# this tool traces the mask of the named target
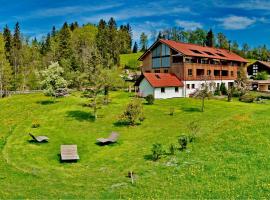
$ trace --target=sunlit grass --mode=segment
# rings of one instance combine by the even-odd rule
[[[130,99],[130,94],[121,92],[113,92],[112,97],[112,103],[99,110],[99,119],[93,122],[90,108],[82,106],[86,99],[82,99],[78,92],[66,98],[59,99],[54,103],[47,103],[51,99],[40,94],[26,95],[19,95],[0,100],[0,148],[1,152],[0,165],[0,191],[0,198],[63,198],[141,198],[158,198],[163,199],[186,198],[270,198],[270,177],[269,173],[270,163],[270,104],[247,104],[235,101],[229,103],[224,100],[212,100],[206,101],[206,109],[204,113],[199,112],[200,101],[192,99],[179,99],[159,100],[153,105],[143,105],[146,118],[141,125],[134,127],[117,126],[115,123]],[[200,125],[200,131],[194,143],[188,145],[188,149],[173,156],[167,156],[156,162],[149,160],[152,144],[157,143],[163,144],[167,151],[170,144],[177,144],[177,136],[188,133],[187,124],[194,121]],[[60,144],[77,144],[81,160],[77,163],[59,163]],[[102,147],[95,144],[97,138],[108,136],[111,131],[119,132],[120,138],[118,144]],[[50,142],[46,144],[37,144],[29,143],[29,132],[38,135],[45,135],[50,138]],[[136,179],[133,185],[127,175],[131,169],[136,175]],[[41,126],[35,129],[31,127],[33,122],[38,122]],[[172,107],[176,108],[174,115],[170,117],[169,112]]]

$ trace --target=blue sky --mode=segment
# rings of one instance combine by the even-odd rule
[[[0,0],[1,5],[0,10],[0,29],[2,30],[6,23],[12,30],[16,21],[19,21],[23,35],[40,37],[50,31],[53,25],[59,28],[66,21],[68,22],[77,21],[81,24],[88,23],[97,23],[100,18],[108,20],[111,16],[115,18],[118,24],[129,23],[132,25],[134,39],[137,40],[141,32],[146,32],[149,36],[162,29],[170,27],[181,27],[186,30],[200,28],[208,29],[212,28],[215,33],[220,32],[225,33],[230,40],[236,40],[241,44],[246,42],[253,46],[265,44],[270,47],[270,0],[245,0],[241,1],[225,0],[159,0],[152,1],[136,0],[121,0],[117,1],[97,0],[26,0],[22,1],[14,0]]]

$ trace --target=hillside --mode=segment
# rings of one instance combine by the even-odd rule
[[[112,97],[112,103],[99,110],[99,119],[94,122],[89,108],[82,106],[86,99],[82,99],[80,93],[75,93],[68,97],[59,99],[54,103],[51,99],[40,94],[26,95],[17,95],[10,98],[0,99],[0,172],[0,199],[7,199],[72,199],[134,199],[191,199],[248,199],[270,199],[269,175],[270,151],[270,130],[269,126],[270,116],[270,104],[248,104],[235,101],[229,103],[224,100],[207,100],[205,113],[199,112],[200,101],[188,98],[180,99],[157,100],[154,105],[144,105],[145,121],[140,125],[133,127],[122,126],[116,123],[125,106],[130,101],[130,94],[122,92],[113,92]],[[154,143],[161,143],[167,152],[170,144],[177,144],[178,135],[189,133],[187,126],[191,122],[196,122],[200,128],[198,135],[193,143],[188,144],[187,150],[177,153],[173,156],[166,156],[155,162],[151,160],[151,148]],[[59,163],[60,144],[77,144],[81,160],[77,163]],[[107,146],[99,146],[95,144],[97,138],[106,137],[112,130],[121,134],[118,144]],[[30,142],[29,131],[35,135],[47,135],[50,139],[49,143],[37,144]],[[135,184],[126,176],[131,169],[136,175]],[[40,124],[40,128],[30,128],[34,122]],[[175,108],[175,113],[172,117],[168,113],[171,108]]]
[[[133,70],[139,70],[139,65],[140,67],[141,63],[138,59],[143,53],[142,52],[138,52],[138,53],[125,54],[121,54],[120,57],[120,66],[123,68],[125,68]]]

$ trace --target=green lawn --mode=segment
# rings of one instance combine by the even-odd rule
[[[159,100],[153,105],[143,105],[146,118],[141,125],[134,127],[117,126],[115,122],[130,98],[128,93],[116,92],[112,94],[112,103],[102,108],[99,112],[100,119],[93,123],[90,109],[82,106],[85,101],[77,92],[66,98],[59,99],[56,103],[51,103],[49,98],[41,94],[25,95],[19,95],[0,100],[0,149],[1,153],[0,162],[0,199],[24,199],[29,198],[48,199],[52,198],[65,199],[71,198],[90,199],[110,198],[163,199],[181,198],[185,199],[196,198],[221,199],[270,198],[270,104],[247,104],[236,101],[229,103],[224,100],[212,100],[206,101],[206,109],[204,113],[199,112],[200,101],[188,98],[182,99]],[[188,132],[186,124],[195,121],[201,125],[201,130],[195,142],[188,145],[188,149],[173,156],[164,157],[155,163],[148,158],[153,143],[162,143],[167,148],[172,143],[177,144],[177,136]],[[59,163],[59,156],[60,144],[77,144],[81,160],[77,163]],[[95,144],[96,138],[107,136],[112,131],[118,131],[121,136],[118,144],[102,147]],[[46,135],[50,138],[50,142],[46,144],[35,144],[29,142],[29,132],[39,135]],[[129,170],[134,170],[137,176],[136,182],[132,185],[130,179],[126,177]],[[39,122],[41,126],[36,129],[31,128],[33,121]],[[168,113],[171,107],[175,107],[175,115],[171,117]]]

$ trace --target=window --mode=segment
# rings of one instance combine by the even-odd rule
[[[190,84],[187,84],[187,89],[190,89]]]
[[[222,57],[227,57],[225,56],[224,55],[220,53],[215,53],[218,55]]]
[[[211,74],[211,70],[207,70],[207,75],[210,76]]]
[[[154,70],[154,73],[160,73],[160,70]]]
[[[199,76],[203,76],[204,74],[204,69],[197,69],[196,71],[196,75]]]
[[[168,73],[169,72],[166,68],[164,71],[164,73]]]
[[[192,51],[194,53],[198,54],[202,54],[200,51],[191,49],[189,50]]]
[[[157,74],[155,74],[155,77],[158,79],[160,79],[160,76]]]
[[[208,61],[204,59],[202,59],[201,62],[203,64],[208,64]]]
[[[151,73],[151,71],[147,70],[146,69],[145,73]]]
[[[222,76],[228,76],[228,71],[226,70],[222,70]]]
[[[175,92],[178,93],[179,92],[179,88],[177,87],[175,87]]]
[[[217,88],[220,88],[220,83],[217,83]]]
[[[165,44],[161,44],[152,50],[152,66],[153,68],[168,67],[170,66],[170,48],[166,45]]]
[[[268,90],[270,90],[270,85],[268,85]]]
[[[183,57],[181,56],[173,56],[172,58],[172,62],[175,63],[179,63],[183,62]]]
[[[195,89],[195,84],[192,84],[192,89]]]
[[[188,76],[192,76],[192,69],[188,69]]]
[[[233,78],[234,74],[234,71],[231,71],[231,75]]]
[[[165,93],[165,88],[161,88],[161,93]]]
[[[214,76],[220,76],[220,70],[214,70]]]
[[[214,56],[214,54],[210,52],[206,51],[203,52],[209,55]]]

